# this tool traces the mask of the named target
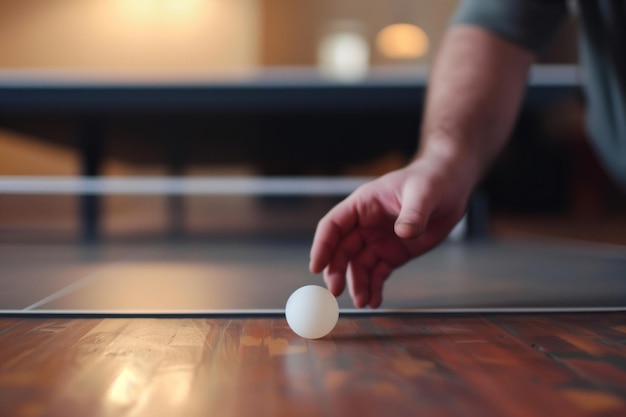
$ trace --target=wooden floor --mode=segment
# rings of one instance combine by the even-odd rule
[[[626,416],[626,312],[547,315],[401,315],[342,316],[333,332],[322,340],[304,340],[292,333],[282,316],[219,318],[30,318],[8,317],[0,319],[0,416],[318,416]]]

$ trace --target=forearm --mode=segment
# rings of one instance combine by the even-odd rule
[[[525,89],[528,72],[535,56],[529,51],[478,27],[466,25],[452,26],[446,35],[431,73],[422,127],[418,157],[425,156],[440,158],[463,168],[468,180],[475,184],[480,178],[511,134]]]

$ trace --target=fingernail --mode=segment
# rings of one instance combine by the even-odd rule
[[[397,232],[398,230],[403,229],[404,234],[407,234],[412,236],[415,235],[419,235],[421,232],[421,228],[418,224],[406,222],[398,222],[395,226]]]

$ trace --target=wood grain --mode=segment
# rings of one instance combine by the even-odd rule
[[[605,314],[513,315],[402,315],[342,316],[332,334],[320,340],[302,340],[290,330],[283,317],[193,318],[33,318],[5,317],[0,319],[0,416],[382,416],[626,416],[626,313]]]

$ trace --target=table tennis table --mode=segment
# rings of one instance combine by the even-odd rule
[[[312,68],[279,68],[257,69],[229,75],[201,74],[120,74],[112,72],[86,72],[67,70],[0,70],[0,126],[77,149],[80,156],[80,172],[83,178],[100,178],[103,159],[109,155],[140,163],[165,160],[170,177],[184,177],[184,166],[190,162],[213,163],[252,163],[262,176],[309,176],[323,168],[322,175],[335,176],[348,161],[363,161],[390,150],[398,151],[409,158],[415,150],[420,116],[428,74],[426,67],[405,68],[374,68],[365,80],[347,83],[325,78]],[[525,105],[531,107],[547,105],[577,95],[580,85],[577,67],[570,65],[540,65],[532,68]],[[80,194],[82,231],[85,241],[99,239],[100,203],[98,193]],[[177,224],[182,211],[180,200],[173,196],[170,205],[172,224]]]

